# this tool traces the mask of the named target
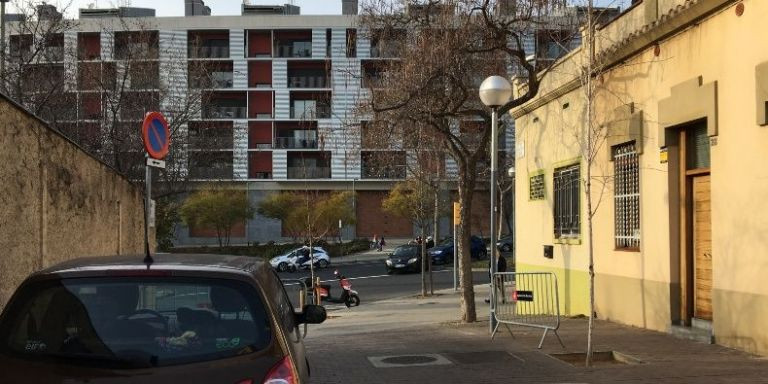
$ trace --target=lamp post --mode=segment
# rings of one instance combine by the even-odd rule
[[[497,202],[496,184],[498,160],[498,123],[497,108],[507,103],[511,96],[512,92],[511,85],[506,78],[499,76],[490,76],[483,81],[479,89],[479,96],[483,104],[492,109],[491,136],[491,159],[490,192],[491,207],[490,216],[490,231],[491,241],[490,270],[491,280],[489,298],[490,296],[490,332],[492,333],[496,326],[495,311],[495,275],[498,261],[496,245],[497,238],[496,229],[496,214],[498,209]]]

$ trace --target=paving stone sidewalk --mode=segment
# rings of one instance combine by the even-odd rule
[[[310,328],[306,342],[312,368],[313,383],[503,383],[768,383],[768,359],[751,355],[716,345],[709,345],[678,339],[666,334],[600,321],[596,323],[595,335],[596,351],[616,351],[638,360],[637,364],[603,363],[590,368],[576,367],[555,358],[551,354],[585,351],[587,319],[564,319],[559,332],[567,348],[562,349],[554,337],[548,336],[541,351],[536,348],[542,332],[527,328],[513,328],[514,338],[504,329],[491,342],[487,319],[487,306],[482,300],[487,293],[487,287],[477,286],[478,323],[458,325],[458,296],[450,291],[441,291],[439,296],[425,299],[412,297],[378,302],[356,308],[329,311],[331,318],[321,325]]]

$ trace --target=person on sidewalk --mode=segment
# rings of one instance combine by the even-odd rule
[[[383,247],[384,247],[386,243],[385,242],[384,236],[382,236],[380,240],[378,246],[379,244],[378,251],[383,251]]]
[[[506,298],[504,295],[504,276],[496,276],[496,284],[497,294],[501,296],[502,302],[506,302]],[[498,253],[497,272],[507,272],[507,265],[505,257],[500,253]],[[490,278],[493,279],[494,277],[490,275],[491,271],[491,260],[489,260],[489,266],[488,264]],[[485,301],[486,303],[490,303],[490,289],[489,291],[489,297]],[[492,290],[492,284],[491,287]]]

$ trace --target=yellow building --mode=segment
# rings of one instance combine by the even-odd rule
[[[538,97],[512,112],[516,120],[516,218],[518,271],[554,271],[559,278],[561,312],[570,315],[588,313],[589,210],[585,190],[589,163],[591,174],[596,282],[596,313],[599,318],[666,332],[696,335],[753,353],[768,354],[768,236],[768,43],[768,0],[641,0],[596,34],[597,67],[591,81],[594,86],[592,129],[588,126],[586,80],[580,74],[586,62],[586,49],[568,54],[544,79]]]

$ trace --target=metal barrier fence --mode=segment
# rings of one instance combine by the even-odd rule
[[[503,324],[512,333],[507,325],[514,325],[544,329],[538,348],[540,349],[548,332],[552,331],[562,346],[564,345],[557,332],[560,324],[560,316],[557,277],[552,272],[500,272],[495,274],[491,284],[492,294],[494,302],[492,313],[497,322],[492,334],[493,339],[498,329],[499,325]]]

